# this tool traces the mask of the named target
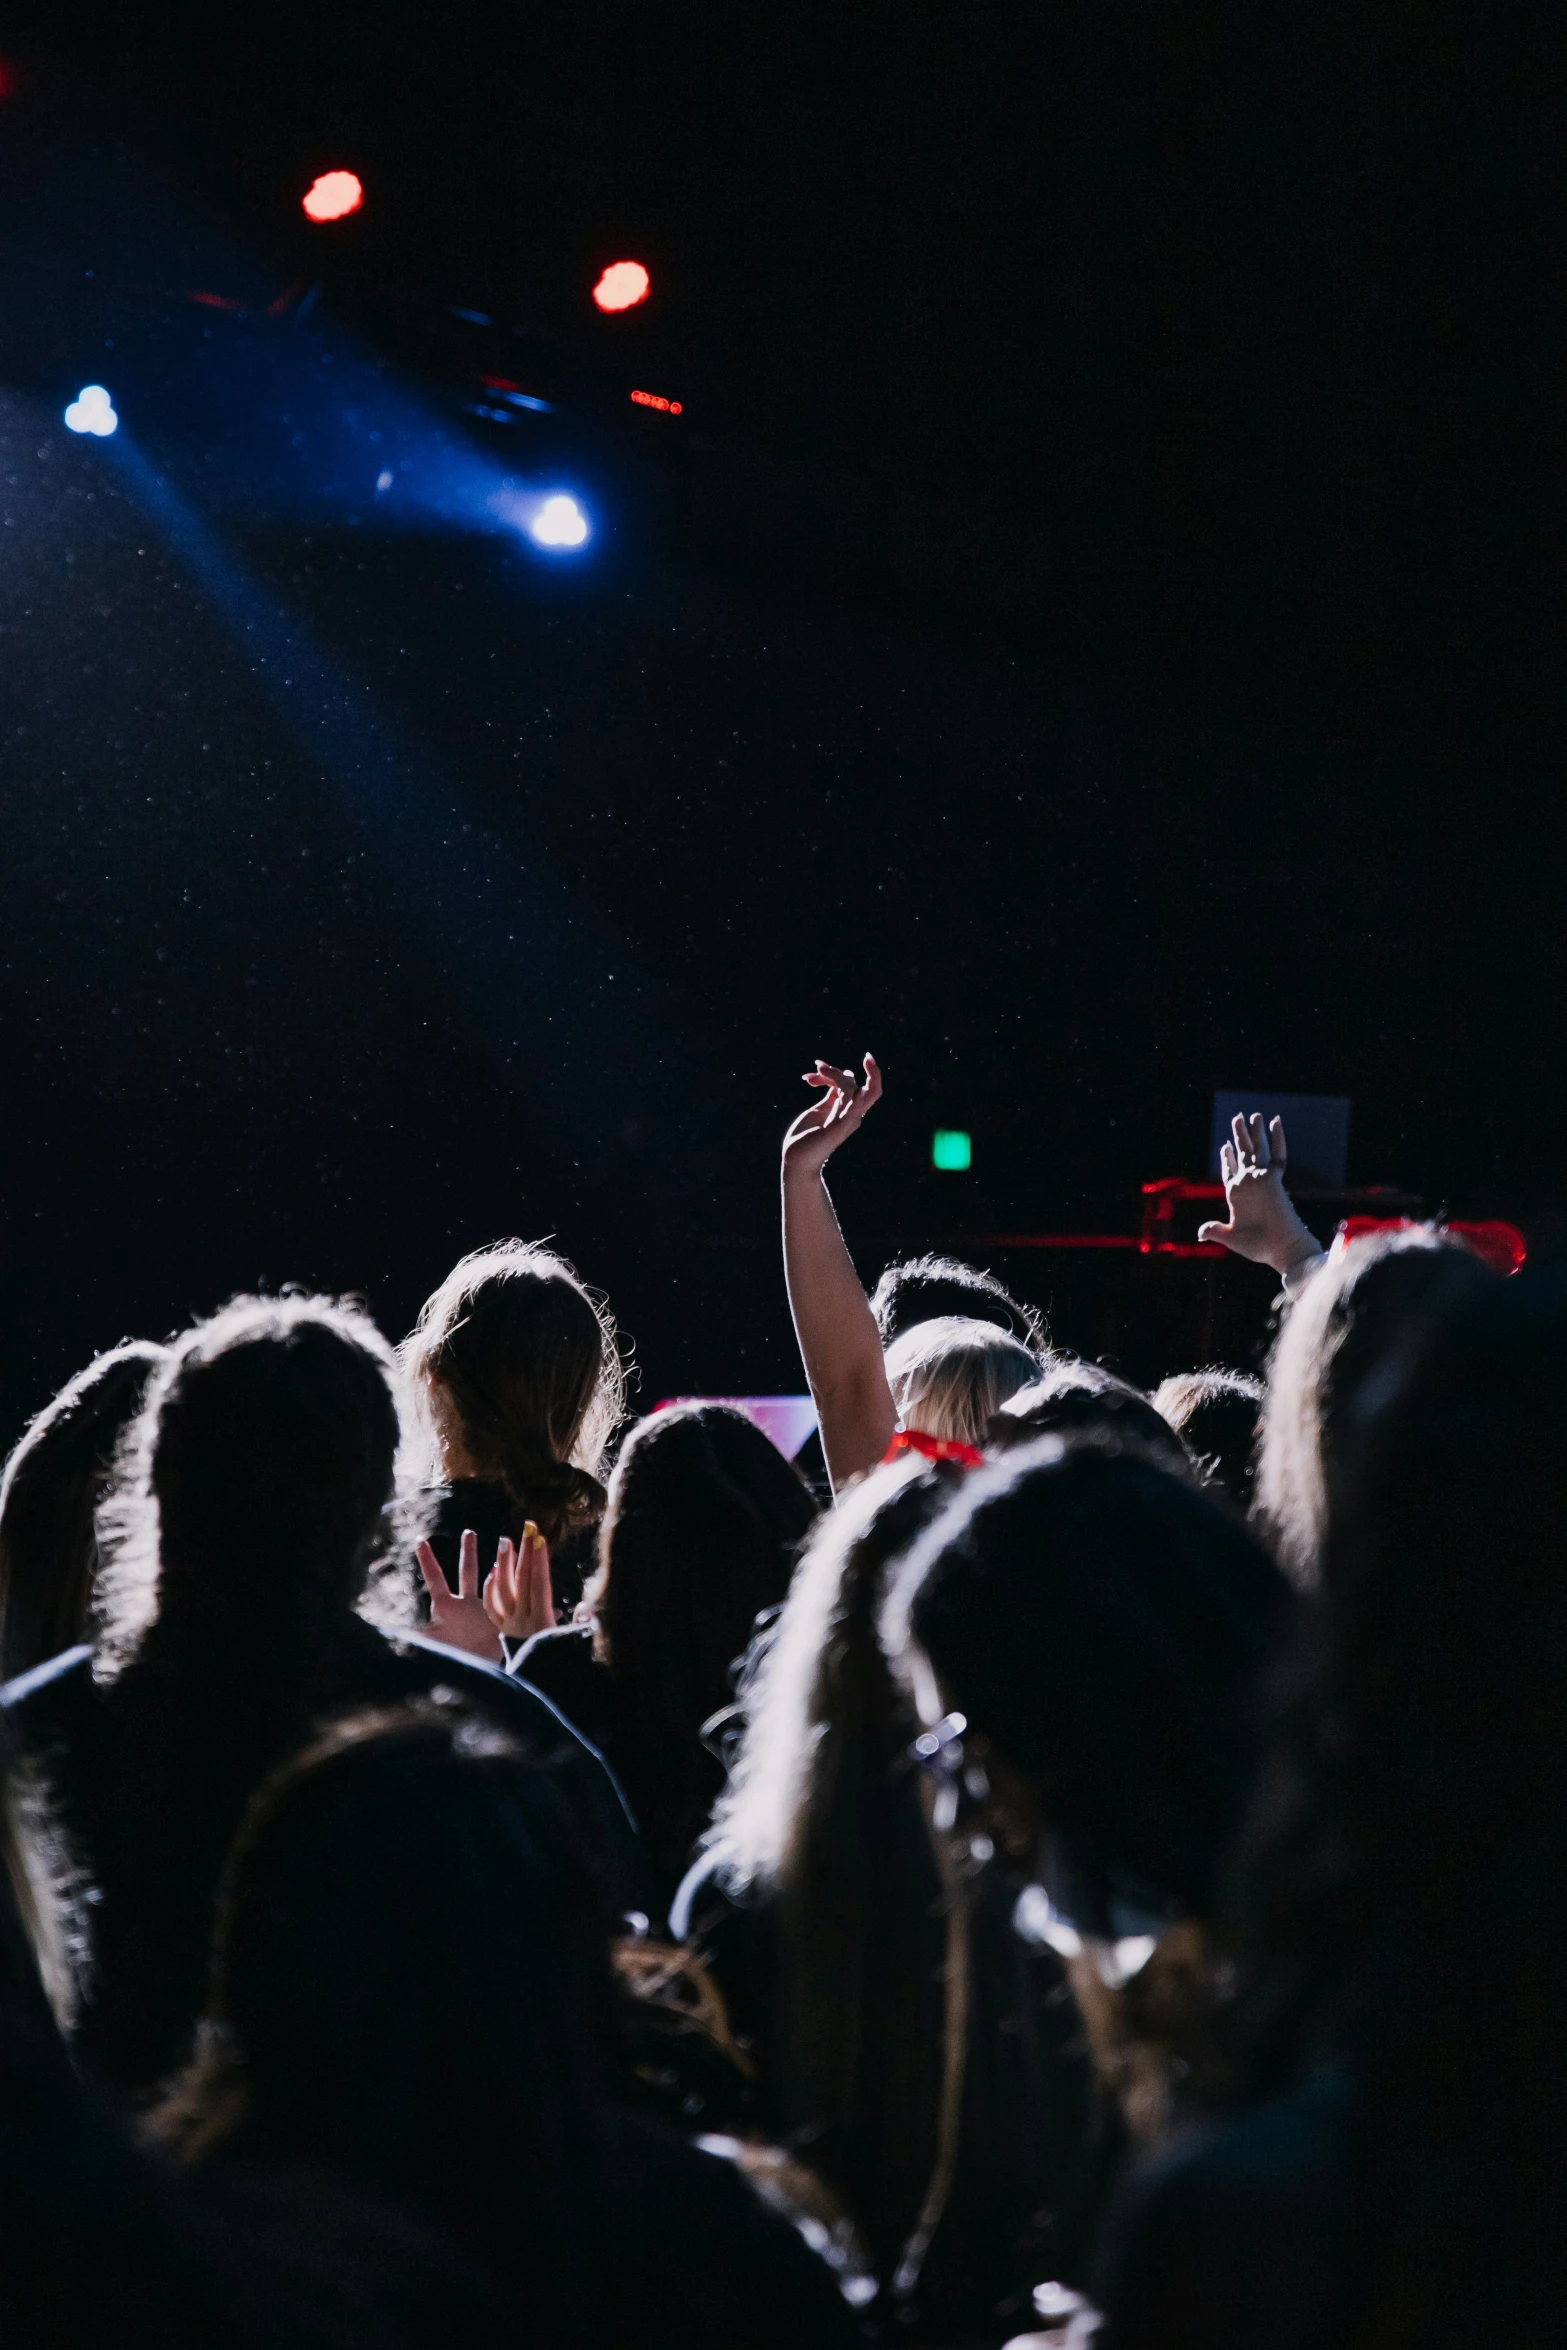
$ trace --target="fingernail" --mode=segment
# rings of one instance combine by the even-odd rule
[[[524,1541],[536,1541],[540,1539],[538,1527],[531,1519],[525,1522],[524,1530]]]

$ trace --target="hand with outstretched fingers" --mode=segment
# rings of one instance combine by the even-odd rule
[[[420,1541],[416,1556],[430,1600],[430,1636],[444,1644],[500,1666],[505,1662],[500,1636],[479,1592],[477,1533],[470,1528],[462,1533],[459,1548],[459,1588],[454,1594],[429,1541]]]
[[[1319,1243],[1303,1223],[1283,1186],[1288,1146],[1282,1118],[1276,1116],[1267,1124],[1260,1113],[1233,1118],[1231,1137],[1221,1147],[1221,1172],[1229,1221],[1208,1221],[1199,1228],[1198,1242],[1221,1244],[1233,1253],[1285,1275],[1321,1252]]]
[[[551,1581],[549,1547],[534,1521],[528,1520],[518,1547],[504,1537],[498,1545],[495,1564],[484,1589],[484,1606],[495,1631],[522,1642],[540,1631],[556,1627],[557,1618]]]
[[[783,1152],[786,1172],[791,1176],[820,1172],[833,1152],[856,1131],[882,1094],[882,1076],[873,1055],[865,1053],[863,1083],[852,1068],[841,1068],[818,1059],[813,1070],[804,1074],[804,1083],[818,1090],[820,1098],[799,1114],[784,1137]]]

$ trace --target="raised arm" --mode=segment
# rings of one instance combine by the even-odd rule
[[[859,1126],[882,1093],[881,1075],[872,1055],[866,1053],[863,1085],[854,1072],[819,1061],[804,1082],[819,1089],[820,1098],[797,1118],[784,1138],[782,1168],[783,1248],[788,1295],[804,1368],[817,1411],[827,1468],[834,1490],[881,1459],[896,1429],[896,1416],[884,1366],[880,1335],[841,1234],[824,1178],[826,1160]]]
[[[1232,1121],[1232,1139],[1221,1146],[1221,1170],[1229,1221],[1204,1223],[1197,1234],[1200,1242],[1217,1242],[1249,1260],[1268,1266],[1281,1276],[1287,1294],[1296,1295],[1324,1258],[1321,1246],[1303,1222],[1283,1186],[1288,1147],[1282,1119],[1276,1116],[1266,1128],[1260,1113],[1248,1119],[1238,1116]]]

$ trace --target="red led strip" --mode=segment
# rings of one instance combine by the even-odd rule
[[[673,400],[641,390],[632,390],[629,396],[633,403],[659,411],[675,415],[682,413],[683,404],[678,400]]]

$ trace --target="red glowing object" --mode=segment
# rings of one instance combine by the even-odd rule
[[[641,390],[632,390],[629,396],[633,403],[658,411],[678,415],[682,413],[683,405],[679,400],[673,400]]]
[[[1445,1229],[1460,1240],[1491,1269],[1507,1277],[1518,1271],[1527,1259],[1527,1246],[1523,1233],[1512,1223],[1501,1220],[1454,1219],[1445,1222]],[[1409,1228],[1410,1219],[1361,1215],[1344,1218],[1338,1225],[1338,1236],[1347,1243],[1377,1231]]]
[[[630,309],[646,299],[650,290],[650,276],[643,264],[632,261],[621,261],[606,266],[593,290],[593,300],[601,311],[612,313]]]
[[[320,224],[344,218],[360,209],[363,203],[363,185],[355,173],[344,170],[334,170],[318,176],[302,200],[302,209],[312,222]]]

